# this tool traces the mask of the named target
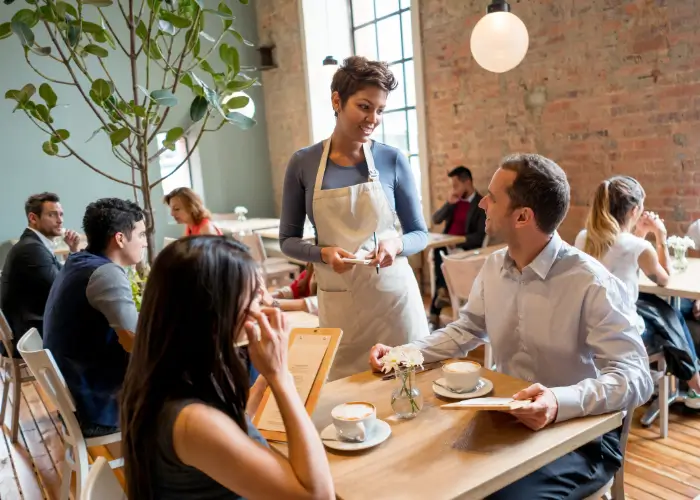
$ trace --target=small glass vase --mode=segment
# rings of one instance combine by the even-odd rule
[[[421,410],[423,406],[423,396],[415,383],[416,367],[400,367],[396,369],[396,379],[397,385],[392,393],[391,400],[391,404],[392,408],[398,417],[402,419],[407,419],[414,418]]]
[[[672,266],[674,270],[678,272],[682,272],[686,270],[688,266],[688,261],[686,255],[688,249],[681,247],[674,247],[673,250],[673,262]]]

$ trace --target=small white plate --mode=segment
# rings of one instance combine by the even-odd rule
[[[433,391],[438,395],[448,398],[461,400],[485,396],[493,390],[493,383],[489,380],[483,377],[479,378],[479,384],[481,387],[473,391],[465,393],[457,393],[433,383],[432,386]],[[444,378],[441,378],[435,381],[446,386],[446,381]]]
[[[349,442],[338,439],[335,427],[332,423],[324,429],[320,434],[323,444],[329,448],[342,451],[356,451],[371,448],[380,444],[390,437],[391,433],[391,426],[383,420],[377,419],[371,434],[364,442]]]

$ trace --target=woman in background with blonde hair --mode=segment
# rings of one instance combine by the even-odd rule
[[[602,182],[597,188],[591,210],[586,223],[586,229],[580,232],[575,241],[575,246],[597,259],[615,276],[626,285],[630,299],[637,304],[638,328],[647,346],[658,340],[668,343],[664,353],[674,350],[673,359],[669,359],[669,369],[682,379],[686,379],[690,389],[685,405],[693,408],[700,408],[700,380],[698,359],[690,332],[681,314],[658,297],[646,294],[639,298],[639,269],[658,286],[667,286],[670,272],[670,259],[666,243],[667,233],[663,220],[655,213],[644,211],[645,192],[639,182],[628,176],[616,176]],[[649,231],[654,234],[655,246],[645,239]]]
[[[211,214],[204,204],[200,196],[190,188],[182,187],[173,190],[164,197],[164,202],[170,207],[171,215],[177,223],[186,225],[185,236],[196,235],[223,235],[222,231],[211,222]]]

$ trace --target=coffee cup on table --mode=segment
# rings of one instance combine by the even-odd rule
[[[337,432],[338,438],[342,440],[356,442],[364,442],[369,435],[376,420],[376,408],[373,404],[366,402],[350,402],[337,405],[331,412],[332,420]]]
[[[475,362],[467,361],[457,361],[443,365],[442,370],[446,385],[452,390],[460,392],[465,392],[473,390],[479,382],[481,365]]]

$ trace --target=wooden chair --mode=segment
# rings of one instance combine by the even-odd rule
[[[105,458],[100,456],[95,461],[91,467],[86,480],[82,495],[79,500],[126,500],[125,492],[114,474],[108,462]]]
[[[248,247],[253,258],[260,264],[267,285],[271,281],[275,281],[281,278],[294,280],[300,274],[300,269],[298,265],[288,262],[286,258],[277,257],[269,258],[266,253],[261,236],[257,233],[241,234],[233,235],[233,237]]]
[[[631,423],[634,418],[635,407],[630,407],[624,419],[620,439],[620,448],[623,458],[623,464],[611,479],[599,490],[584,500],[596,500],[600,499],[611,500],[625,500],[624,485],[624,458],[626,454],[626,449],[631,427]]]
[[[459,319],[459,310],[468,300],[474,282],[488,256],[484,255],[480,255],[464,258],[457,258],[453,256],[442,254],[443,262],[441,267],[447,286],[450,297],[454,320]],[[491,344],[485,344],[484,366],[490,369],[493,365],[493,358]]]
[[[63,377],[50,351],[43,348],[43,342],[37,330],[33,327],[20,339],[17,348],[26,362],[29,369],[42,389],[57,408],[63,422],[62,431],[62,436],[65,449],[65,456],[61,472],[61,483],[60,500],[68,500],[69,496],[72,474],[76,472],[76,491],[75,498],[81,499],[81,493],[86,481],[90,467],[87,448],[121,442],[121,432],[93,438],[84,438],[77,419],[75,404]],[[123,467],[123,457],[107,462],[111,468]]]
[[[3,394],[0,409],[0,426],[4,425],[6,411],[8,404],[11,385],[13,389],[12,394],[12,412],[11,421],[9,429],[12,443],[16,443],[18,438],[19,422],[19,412],[22,396],[21,389],[22,383],[35,380],[28,372],[26,363],[20,358],[14,358],[13,335],[12,331],[2,311],[0,309],[0,338],[5,350],[6,356],[0,357],[0,378],[2,382]]]

